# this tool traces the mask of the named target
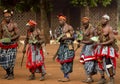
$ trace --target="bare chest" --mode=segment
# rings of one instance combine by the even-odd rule
[[[109,28],[105,27],[104,29],[103,27],[103,35],[105,36],[109,34]]]
[[[64,26],[62,31],[64,32],[62,33],[68,33],[69,32],[69,28],[65,26],[65,28]]]
[[[13,24],[9,24],[7,25],[3,25],[3,30],[4,32],[9,31],[10,32],[14,32],[14,25]]]

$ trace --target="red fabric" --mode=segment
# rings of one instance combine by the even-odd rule
[[[40,62],[34,61],[36,62],[32,62],[32,53],[31,46],[29,46],[27,50],[27,54],[26,52],[27,56],[27,58],[26,67],[30,69],[34,72],[37,68],[39,68],[44,65],[44,59],[43,51],[44,50],[40,49],[40,53],[43,58],[43,60]]]
[[[57,16],[59,20],[65,20],[66,22],[66,16],[65,16],[62,14],[61,14]]]
[[[34,26],[38,24],[33,20],[28,20],[30,21],[26,24],[29,24],[29,26]]]
[[[60,61],[62,60],[57,59],[57,62],[62,63],[60,64],[71,62],[73,61],[74,57],[66,60]]]
[[[107,58],[115,58],[111,56],[110,55],[110,47],[108,47],[108,51],[107,56],[106,54],[102,54],[102,51],[104,47],[102,46],[100,50],[100,54],[95,53],[97,54],[95,55],[102,57],[106,56]],[[118,57],[119,56],[115,49],[114,48],[115,56],[116,57]]]
[[[80,58],[80,63],[84,64],[85,62],[93,60],[96,60],[96,57],[94,56],[85,56]],[[81,63],[81,61],[82,61],[82,62]]]
[[[100,49],[100,53],[99,55],[97,51],[95,54],[95,55],[97,59],[97,60],[100,60],[101,60],[101,62],[103,57],[110,58],[111,58],[111,60],[113,61],[113,65],[116,69],[116,57],[118,57],[119,56],[115,49],[114,50],[115,56],[114,57],[110,56],[110,47],[108,47],[108,51],[107,54],[102,54],[102,51],[104,47],[103,45]],[[99,68],[102,69],[103,69],[103,67],[102,63],[101,63],[98,61],[98,63]]]
[[[17,43],[6,45],[5,45],[1,43],[0,42],[0,47],[3,49],[15,48],[19,45]]]
[[[103,70],[103,66],[99,61],[98,63],[98,67],[102,70]]]

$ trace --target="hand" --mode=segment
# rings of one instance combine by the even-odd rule
[[[81,43],[86,44],[84,40],[82,40]]]
[[[84,43],[84,41],[82,40],[79,42]]]
[[[64,36],[64,38],[63,36],[61,40],[67,40],[69,38],[67,37]]]

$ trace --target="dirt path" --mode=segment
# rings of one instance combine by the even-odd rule
[[[4,70],[2,70],[1,66],[0,69],[0,84],[64,84],[64,83],[59,82],[56,80],[63,77],[62,71],[61,73],[60,69],[60,65],[56,62],[55,63],[52,59],[52,55],[53,56],[57,49],[58,45],[47,45],[47,47],[46,47],[49,54],[46,56],[45,57],[46,70],[47,70],[46,80],[44,81],[39,81],[40,74],[36,74],[36,80],[30,81],[27,80],[27,76],[28,77],[30,73],[29,72],[27,68],[26,70],[25,63],[26,57],[25,57],[23,66],[21,69],[20,64],[20,63],[22,56],[21,49],[22,51],[22,46],[19,47],[21,48],[19,48],[16,62],[15,73],[15,79],[13,80],[9,80],[1,79],[4,74],[5,74]],[[83,68],[83,67],[79,62],[79,54],[80,50],[81,49],[77,50],[76,55],[74,62],[74,70],[72,74],[70,75],[71,81],[66,83],[65,84],[85,84],[81,82],[81,81],[85,79],[85,74]],[[116,83],[114,84],[120,84],[120,59],[116,60],[118,61],[117,65],[117,69],[116,74],[117,72],[115,79]],[[96,84],[96,83],[99,79],[100,78],[99,74],[95,76],[94,77],[95,83],[92,84]]]

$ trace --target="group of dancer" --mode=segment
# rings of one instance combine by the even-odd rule
[[[87,77],[88,78],[82,82],[89,83],[95,82],[94,81],[92,77],[92,76],[96,74],[97,74],[98,70],[100,72],[101,78],[98,82],[98,84],[102,84],[106,83],[106,79],[104,75],[105,71],[110,79],[109,84],[115,84],[114,82],[114,78],[116,66],[116,57],[118,57],[118,47],[116,43],[116,39],[115,39],[113,30],[109,23],[110,19],[110,18],[107,14],[103,15],[101,20],[97,26],[95,27],[90,23],[90,19],[87,17],[83,17],[81,21],[82,22],[82,26],[76,35],[76,36],[73,28],[71,25],[67,24],[67,20],[65,15],[59,15],[58,18],[59,25],[57,29],[56,30],[56,40],[60,43],[59,48],[56,54],[53,58],[54,60],[56,59],[61,65],[61,69],[64,75],[63,79],[58,79],[59,82],[66,82],[70,81],[70,77],[69,76],[70,74],[73,70],[73,61],[75,56],[74,41],[75,39],[80,44],[84,44],[84,45],[80,54],[80,61],[84,66],[85,72]],[[3,14],[4,18],[1,23],[0,26],[0,64],[6,72],[6,75],[2,78],[9,80],[15,79],[14,78],[14,69],[16,56],[19,38],[20,36],[20,31],[16,23],[12,20],[13,12],[13,11],[8,10],[4,10]],[[44,61],[43,47],[44,41],[41,35],[41,31],[37,28],[36,27],[37,23],[33,20],[29,20],[27,24],[26,25],[26,31],[27,29],[26,37],[24,43],[23,53],[26,53],[27,57],[26,67],[28,68],[31,74],[28,79],[30,80],[34,80],[35,78],[35,73],[41,73],[40,79],[42,82],[45,78],[46,73]],[[98,40],[96,41],[92,39],[94,37],[98,37]],[[82,37],[79,39],[77,38]]]
[[[98,84],[102,84],[106,83],[106,79],[104,73],[105,71],[110,79],[109,83],[107,84],[114,84],[114,78],[116,66],[116,57],[118,57],[118,47],[116,43],[116,39],[115,39],[113,30],[111,26],[109,24],[110,18],[107,14],[103,15],[99,24],[98,24],[96,28],[93,27],[90,23],[90,22],[89,18],[85,17],[83,17],[82,21],[83,25],[82,30],[83,28],[83,40],[81,41],[84,45],[84,47],[82,49],[80,57],[80,62],[83,63],[85,71],[87,76],[87,80],[86,80],[83,82],[89,83],[94,82],[93,78],[91,77],[96,74],[98,70],[100,72],[101,78],[98,82]],[[98,41],[95,41],[91,39],[93,36],[97,36],[99,37]]]
[[[73,46],[73,44],[74,40],[78,40],[76,41],[80,43],[78,44],[84,44],[84,45],[80,54],[80,64],[81,62],[84,66],[84,68],[87,78],[88,79],[82,81],[86,83],[90,83],[94,82],[93,78],[91,77],[96,74],[97,74],[98,70],[100,72],[101,78],[98,82],[98,84],[104,84],[106,83],[106,79],[104,73],[106,72],[110,80],[109,80],[108,84],[115,84],[114,82],[114,78],[116,67],[116,59],[118,56],[118,51],[119,49],[116,43],[117,42],[115,36],[114,36],[116,33],[109,24],[110,18],[107,14],[106,14],[101,17],[101,20],[97,26],[95,27],[90,23],[90,19],[87,17],[83,17],[81,21],[82,23],[82,27],[75,33],[72,27],[66,23],[66,17],[63,15],[58,16],[59,23],[59,27],[56,30],[57,42],[59,39],[60,45],[60,46],[57,52],[57,55],[52,58],[56,59],[55,58],[56,56],[57,61],[61,64],[61,69],[64,75],[64,79],[60,79],[57,81],[66,82],[70,81],[69,75],[72,71],[73,67],[73,62],[75,54],[74,44]],[[75,34],[77,35],[74,35]]]

